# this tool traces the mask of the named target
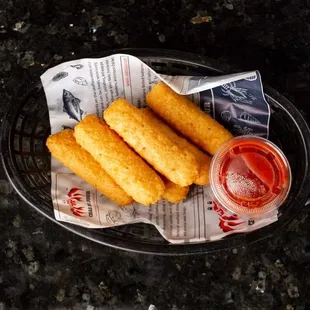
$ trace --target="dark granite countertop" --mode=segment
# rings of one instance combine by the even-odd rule
[[[205,309],[310,309],[310,220],[307,208],[280,234],[273,239],[246,247],[205,255],[172,258],[129,253],[100,246],[70,233],[47,220],[24,203],[17,195],[1,170],[0,175],[0,309]],[[132,0],[96,1],[89,0],[73,1],[48,0],[0,1],[0,113],[2,121],[4,110],[19,87],[26,80],[36,80],[44,68],[55,62],[86,56],[92,53],[113,48],[137,47],[169,48],[206,55],[221,62],[233,64],[244,70],[258,68],[266,82],[287,96],[309,120],[310,70],[310,1],[264,0],[229,0],[213,1],[209,0],[151,1]]]

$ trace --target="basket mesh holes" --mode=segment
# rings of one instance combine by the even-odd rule
[[[16,125],[16,131],[21,131],[22,124],[24,120],[23,114],[22,116],[21,114],[17,120]]]
[[[29,113],[29,115],[36,115],[38,110],[37,99],[38,98],[36,98],[32,96],[28,98],[27,105],[24,106],[23,109],[26,113]]]
[[[34,138],[33,144],[33,148],[34,152],[41,152],[45,151],[45,146],[43,140],[35,139]]]
[[[41,173],[41,176],[43,181],[46,186],[48,186],[48,190],[50,191],[51,185],[51,179],[48,175],[48,172],[43,172],[45,173]]]
[[[132,240],[136,240],[142,242],[157,244],[159,243],[163,244],[167,244],[168,242],[164,240],[156,228],[151,225],[149,225],[141,223],[137,223],[134,225],[128,225],[120,226],[116,228],[108,228],[104,230],[105,232],[114,236],[118,236],[126,239],[130,238]]]
[[[16,151],[20,151],[19,140],[20,140],[20,136],[16,134],[14,136],[14,150]]]
[[[40,105],[38,103],[37,105],[36,99],[31,100],[33,101],[33,105],[31,101],[30,103],[30,106],[32,106],[31,115],[37,115],[39,118],[39,115],[43,112],[41,112],[42,110]]]
[[[23,165],[22,162],[21,156],[17,155],[16,155],[15,159],[16,157],[16,162],[19,169],[19,170],[24,171]]]
[[[151,61],[149,64],[153,67],[165,68],[167,67],[167,63],[161,62]]]
[[[25,164],[26,168],[32,171],[35,170],[37,170],[35,165],[32,159],[33,158],[29,156],[25,156],[24,159]]]
[[[32,178],[30,174],[26,173],[22,175],[24,180],[26,181],[26,183],[28,186],[29,187],[35,188],[36,186],[36,185]]]
[[[26,137],[22,137],[22,152],[28,152],[32,151],[30,149],[30,138]]]
[[[50,168],[49,158],[41,156],[35,156],[35,159],[38,169],[43,170],[51,169]]]
[[[46,201],[50,201],[50,203],[52,203],[51,200],[51,193],[50,186],[48,183],[45,188],[36,191],[36,193],[42,200]]]
[[[167,63],[163,62],[150,61],[146,63],[155,71],[159,73],[169,74],[170,72],[169,68],[168,67]]]
[[[33,130],[34,123],[33,120],[32,120],[29,118],[27,118],[25,124],[24,128],[24,132],[27,134],[31,134]]]
[[[50,190],[51,182],[51,175],[49,169],[50,171],[50,167],[46,168],[45,168],[46,170],[45,171],[41,169],[41,174],[40,174],[43,181],[48,187]]]
[[[33,183],[40,187],[46,185],[46,183],[41,177],[39,173],[31,173],[30,175],[33,181]]]
[[[150,236],[152,235],[151,231],[153,231],[147,227],[145,228],[143,225],[137,224],[132,227],[126,225],[121,227],[116,228],[118,229],[113,228],[107,229],[114,235],[116,235],[120,237],[127,238],[129,237],[134,239],[136,237],[134,236],[139,236],[140,241],[146,241],[150,242]],[[160,241],[162,241],[162,239],[160,236]],[[153,239],[151,242],[154,241]]]
[[[131,229],[130,233],[134,235],[136,234],[139,235],[145,235],[145,230],[143,226],[140,227],[139,225],[138,227],[136,227],[132,229]]]
[[[193,71],[193,69],[196,69],[192,67],[194,66],[185,66],[184,64],[180,63],[173,63],[172,62],[171,67],[176,69],[180,69],[184,71],[184,70],[189,71]]]
[[[37,115],[38,115],[39,119],[40,120],[44,119],[49,118],[48,110],[44,109],[42,109],[40,108]]]
[[[45,132],[46,128],[46,125],[45,125],[40,122],[39,122],[36,127],[35,130],[35,134],[38,136],[43,136]]]

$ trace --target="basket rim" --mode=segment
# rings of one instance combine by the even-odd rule
[[[42,88],[41,82],[32,83],[32,88],[21,98],[9,105],[0,129],[1,135],[1,142],[0,149],[1,161],[8,179],[17,193],[26,203],[53,222],[70,231],[78,235],[103,245],[118,249],[146,254],[165,255],[176,255],[203,254],[247,245],[271,237],[289,224],[297,215],[302,208],[309,203],[310,187],[310,167],[309,163],[310,149],[310,131],[306,122],[295,106],[287,99],[269,86],[264,85],[264,93],[267,98],[276,102],[281,106],[285,103],[285,108],[298,125],[305,146],[307,158],[306,167],[307,167],[304,179],[304,187],[300,200],[294,199],[293,203],[297,205],[295,213],[288,218],[282,215],[277,222],[252,232],[238,234],[216,241],[200,243],[182,244],[155,244],[134,240],[130,240],[117,236],[112,236],[108,234],[100,233],[101,239],[104,235],[104,241],[96,239],[96,235],[100,234],[95,230],[57,221],[54,217],[52,206],[46,202],[42,202],[51,209],[51,215],[41,209],[39,203],[34,201],[29,193],[24,190],[14,172],[14,164],[9,155],[11,152],[11,143],[10,145],[12,131],[8,119],[16,119],[25,101],[35,91]],[[159,58],[166,61],[175,60],[205,68],[219,74],[229,71],[229,66],[224,64],[219,64],[215,61],[206,57],[194,54],[184,52],[169,50],[147,49],[115,49],[92,55],[88,55],[88,57],[103,57],[117,53],[127,53],[140,58]],[[49,66],[54,67],[56,63]]]

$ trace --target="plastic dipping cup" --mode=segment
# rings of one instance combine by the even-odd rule
[[[212,159],[210,173],[210,183],[214,198],[218,203],[232,212],[237,214],[260,215],[277,209],[285,200],[289,192],[291,184],[291,172],[289,163],[282,151],[278,147],[268,140],[254,136],[244,136],[231,139],[220,148]]]

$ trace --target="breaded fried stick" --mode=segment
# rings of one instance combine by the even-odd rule
[[[163,195],[163,198],[172,203],[178,203],[185,199],[189,191],[189,186],[182,187],[170,181],[163,177],[162,178],[165,184],[165,191]]]
[[[191,184],[197,179],[199,166],[193,154],[181,148],[170,139],[160,130],[156,124],[147,122],[142,112],[137,108],[124,99],[118,99],[111,104],[104,112],[104,118],[108,125],[114,130],[139,154],[159,172],[172,182],[181,186],[187,186]]]
[[[157,202],[162,196],[166,187],[163,182],[153,169],[146,164],[141,157],[128,147],[124,141],[100,119],[94,115],[88,115],[78,124],[74,127],[74,135],[78,143],[85,149],[99,162],[102,167],[115,181],[129,195],[136,201],[142,204],[147,205]]]
[[[147,105],[170,125],[192,141],[197,145],[212,155],[227,141],[232,138],[232,135],[221,125],[211,117],[202,111],[184,96],[178,94],[165,84],[161,82],[153,87],[146,97]]]
[[[94,187],[101,193],[119,205],[123,206],[133,203],[133,199],[119,186],[115,182],[101,167],[99,163],[85,150],[75,141],[73,130],[66,129],[56,134],[54,134],[48,137],[46,144],[53,157],[59,161],[81,178]]]
[[[141,111],[144,115],[144,116],[148,123],[153,123],[168,137],[175,143],[183,149],[185,149],[192,153],[195,157],[199,165],[199,175],[197,179],[193,182],[198,185],[207,185],[209,182],[210,163],[211,161],[210,157],[202,151],[197,147],[188,141],[184,138],[180,136],[170,127],[166,124],[153,113],[150,109],[146,108],[142,108]]]

